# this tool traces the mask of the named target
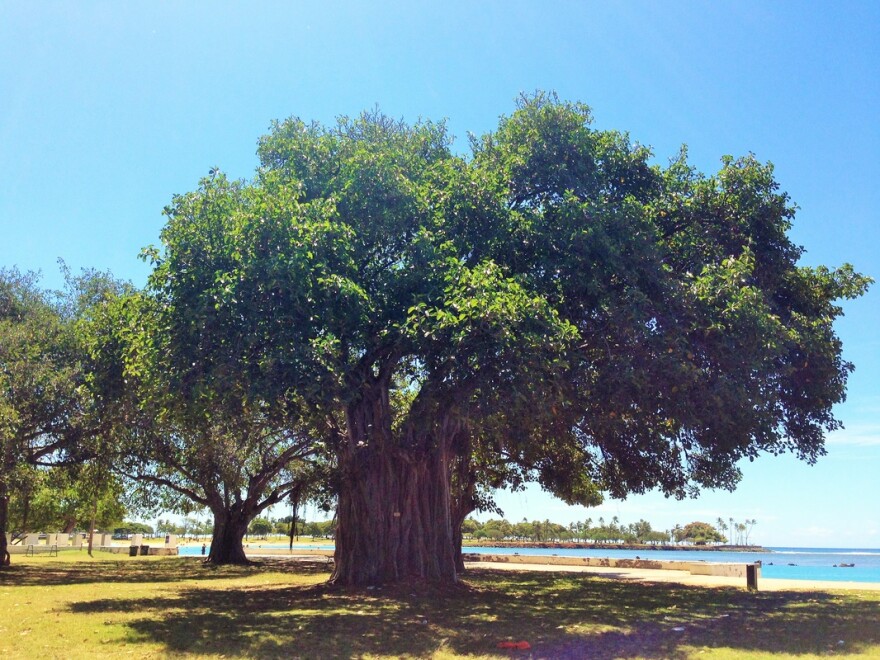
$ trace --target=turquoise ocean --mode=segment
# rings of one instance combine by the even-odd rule
[[[761,576],[765,578],[779,578],[799,580],[845,581],[877,583],[880,590],[880,549],[770,547],[767,552],[740,552],[718,551],[646,550],[558,549],[554,548],[484,548],[466,547],[465,552],[505,554],[523,554],[633,559],[637,557],[644,559],[745,563],[762,562]],[[841,564],[855,564],[851,567],[841,567]]]
[[[646,559],[743,563],[752,563],[758,561],[762,563],[761,576],[765,578],[780,578],[798,580],[842,581],[877,583],[880,590],[880,549],[771,547],[765,552],[698,551],[670,550],[640,550],[544,548],[506,548],[467,546],[463,549],[467,553],[496,554],[547,555],[607,558]],[[249,550],[253,552],[261,548],[272,549],[288,548],[288,544],[269,544],[249,543]],[[190,556],[201,554],[201,546],[186,546],[180,548],[180,554]],[[315,544],[311,545],[297,545],[297,548],[332,550],[332,544]],[[841,564],[854,564],[843,568]]]

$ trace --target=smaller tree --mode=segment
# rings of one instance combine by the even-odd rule
[[[253,519],[248,527],[248,533],[251,535],[258,536],[264,538],[268,536],[273,530],[273,525],[271,521],[264,517],[258,517]]]
[[[466,518],[463,522],[461,527],[461,531],[463,536],[469,538],[473,536],[479,528],[479,523],[471,518]]]
[[[328,520],[326,521],[313,521],[305,523],[304,528],[304,533],[314,538],[332,538],[335,534],[335,520]]]
[[[650,536],[653,530],[649,522],[642,519],[630,526],[633,534],[638,541],[642,543],[648,542]]]
[[[657,544],[668,543],[671,537],[669,532],[661,531],[650,531],[642,541],[649,544]]]
[[[210,511],[213,518],[211,549],[206,561],[220,564],[248,562],[241,543],[250,522],[268,508],[290,498],[302,485],[302,471],[293,467],[310,460],[318,451],[298,396],[288,391],[274,391],[269,399],[257,390],[252,379],[263,377],[251,354],[231,353],[212,363],[203,353],[211,346],[233,351],[246,348],[222,335],[214,320],[213,294],[175,299],[169,293],[180,280],[174,268],[188,268],[173,259],[162,260],[156,253],[157,268],[148,291],[120,296],[92,323],[93,344],[91,354],[95,367],[94,385],[101,398],[105,415],[112,423],[117,450],[115,468],[132,482],[140,506],[185,514],[197,509]],[[178,226],[188,227],[189,211],[199,215],[200,204],[180,199]],[[237,312],[235,319],[250,317],[247,312]]]
[[[88,362],[83,323],[106,299],[111,292],[120,290],[121,285],[105,274],[88,271],[75,278],[63,267],[67,287],[62,293],[40,289],[38,275],[0,268],[0,566],[8,565],[10,558],[6,548],[10,501],[16,496],[22,502],[26,520],[34,470],[63,465],[70,466],[96,456],[99,450],[92,442],[102,431],[88,384]]]
[[[94,526],[103,529],[110,529],[122,520],[126,512],[122,499],[122,484],[110,474],[98,484],[92,483],[91,474],[93,470],[88,463],[63,467],[33,468],[22,473],[23,478],[16,480],[17,486],[11,494],[9,505],[9,529],[22,533],[34,531],[59,531],[67,535],[77,529],[86,531],[92,522],[93,511],[95,515]]]
[[[710,543],[723,543],[728,540],[716,529],[711,524],[703,522],[696,521],[688,524],[682,528],[676,530],[676,541],[684,541],[692,543],[696,545],[704,545]]]
[[[154,536],[154,528],[149,524],[137,521],[124,521],[113,529],[113,535],[119,537],[126,537],[135,534],[142,534],[146,536]]]

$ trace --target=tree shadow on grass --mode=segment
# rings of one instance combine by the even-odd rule
[[[567,638],[537,635],[541,656],[555,658],[617,658],[624,657],[685,658],[696,648],[727,648],[746,654],[764,653],[817,654],[845,651],[852,653],[880,645],[880,597],[859,592],[849,594],[799,591],[751,593],[740,589],[695,587],[663,583],[638,583],[622,581],[606,581],[570,583],[557,573],[556,578],[542,579],[541,575],[530,575],[517,588],[521,593],[532,592],[530,614],[540,620],[550,619],[568,633]],[[582,635],[570,634],[582,630]]]
[[[437,647],[437,640],[426,624],[417,596],[409,601],[397,596],[384,596],[381,591],[345,591],[325,584],[320,586],[258,587],[229,590],[215,590],[208,588],[183,588],[166,597],[131,600],[105,599],[69,605],[69,609],[76,613],[110,614],[116,612],[144,614],[125,624],[132,630],[128,642],[149,641],[163,644],[167,653],[222,654],[228,657],[353,657],[367,653],[423,656]]]
[[[131,641],[161,642],[169,653],[224,653],[228,657],[354,657],[366,654],[424,656],[444,647],[461,654],[499,654],[555,658],[684,657],[692,647],[726,647],[742,652],[828,653],[829,649],[854,652],[880,642],[880,601],[877,597],[801,592],[775,592],[749,593],[741,590],[625,582],[585,574],[507,572],[482,569],[468,571],[465,583],[452,588],[426,586],[344,590],[329,585],[307,586],[248,587],[222,590],[188,584],[166,596],[135,600],[101,599],[69,606],[72,612],[109,614],[122,611],[139,615],[127,621]],[[532,651],[498,652],[497,643],[504,640],[528,640]]]
[[[242,566],[236,565],[219,566],[205,563],[200,557],[154,559],[138,558],[114,560],[100,559],[93,562],[86,560],[70,562],[57,561],[43,564],[17,564],[0,570],[0,584],[7,586],[54,586],[99,583],[141,583],[178,582],[185,580],[233,579],[261,573],[269,570],[302,574],[328,574],[327,562],[314,560],[300,560],[287,558],[269,559]]]
[[[681,594],[669,593],[671,600],[680,595],[695,600],[679,614],[663,614],[654,618],[642,611],[640,616],[615,628],[577,638],[552,640],[542,647],[542,655],[551,658],[593,658],[598,660],[632,657],[681,659],[691,657],[701,649],[726,649],[746,657],[758,654],[823,655],[838,653],[876,653],[880,642],[880,605],[876,599],[872,602],[837,598],[829,593],[779,592],[768,594],[747,594],[730,590],[683,587]],[[717,599],[716,603],[707,604],[695,590],[707,591]],[[660,585],[642,585],[651,589]]]

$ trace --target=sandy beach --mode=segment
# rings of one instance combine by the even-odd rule
[[[712,587],[736,587],[745,588],[745,582],[742,578],[702,575],[693,575],[685,571],[656,569],[590,567],[540,564],[514,564],[495,562],[467,562],[468,567],[504,570],[523,570],[585,572],[617,579],[639,581],[648,583],[653,582],[675,583],[686,585]],[[761,577],[758,583],[759,591],[809,591],[854,590],[880,591],[880,583],[797,580],[765,578]]]
[[[580,572],[593,574],[611,578],[649,583],[653,582],[674,583],[685,585],[709,587],[731,587],[746,588],[745,578],[694,574],[681,570],[671,570],[652,568],[607,567],[552,564],[544,563],[513,563],[493,561],[466,561],[466,567],[505,570],[519,570]],[[761,591],[821,591],[844,590],[880,591],[880,583],[847,581],[798,580],[760,577],[757,588]],[[332,557],[332,551],[316,549],[294,549],[293,551],[276,549],[246,548],[247,556],[253,559],[287,557],[291,559],[313,561],[329,561]]]

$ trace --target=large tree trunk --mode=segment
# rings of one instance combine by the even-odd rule
[[[335,569],[330,581],[344,585],[370,585],[415,580],[456,582],[457,576],[450,511],[446,451],[439,450],[423,453],[400,450],[382,453],[367,451],[360,454],[346,467],[346,483],[339,494],[335,557]]]
[[[243,546],[243,540],[250,518],[244,512],[235,509],[231,510],[219,508],[213,511],[214,517],[213,531],[210,551],[205,562],[217,564],[247,564],[252,563],[246,557]]]
[[[9,501],[8,490],[5,482],[0,481],[0,568],[10,565],[11,558],[7,548],[7,540],[6,535],[8,524],[8,503]]]
[[[421,431],[409,433],[404,441],[395,440],[392,430],[387,384],[377,379],[364,388],[363,398],[350,406],[347,414],[348,438],[339,455],[342,480],[338,499],[335,566],[331,581],[336,584],[355,586],[422,580],[451,583],[457,580],[450,502],[449,464],[451,456],[451,443],[456,425],[448,421],[430,424],[422,420]]]

